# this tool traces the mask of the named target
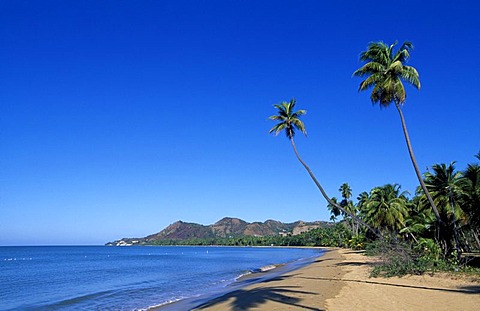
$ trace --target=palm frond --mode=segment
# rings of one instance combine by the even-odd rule
[[[377,62],[372,62],[374,61],[366,63],[364,66],[363,66],[357,70],[353,73],[353,76],[359,76],[361,77],[365,75],[379,73],[385,71],[385,66]]]
[[[292,122],[292,124],[306,136],[307,136],[307,134],[304,123],[301,120],[297,119],[293,119]]]
[[[360,60],[366,62],[363,66],[354,72],[353,76],[368,77],[360,83],[359,91],[363,91],[368,89],[373,88],[370,98],[373,103],[380,103],[380,105],[386,107],[393,102],[403,104],[406,98],[406,93],[402,81],[406,81],[418,89],[420,88],[420,82],[417,70],[413,67],[409,66],[405,66],[404,62],[410,57],[410,50],[413,49],[413,45],[407,41],[395,52],[396,42],[388,46],[382,42],[373,42],[369,43],[367,50],[360,54]]]
[[[409,59],[410,55],[410,50],[413,50],[413,45],[411,42],[407,41],[405,41],[397,52],[393,59],[396,60],[397,60],[403,63],[407,61]]]
[[[417,71],[414,67],[408,66],[403,66],[403,70],[401,70],[400,74],[401,78],[408,82],[416,88],[419,89],[421,88],[420,80],[419,79],[419,75]]]
[[[286,125],[285,123],[281,123],[277,124],[270,129],[269,133],[275,132],[274,133],[276,137],[281,131],[283,131],[285,129]]]
[[[275,121],[280,120],[284,120],[284,117],[279,115],[273,115],[269,117],[270,120],[274,120]]]
[[[283,102],[280,104],[275,104],[274,106],[277,110],[277,115],[274,115],[268,118],[274,121],[280,121],[270,129],[269,133],[273,133],[277,136],[281,131],[285,131],[287,138],[292,139],[295,134],[295,129],[299,130],[306,135],[305,125],[299,118],[301,116],[306,114],[306,110],[300,110],[293,112],[296,102],[294,98],[288,102]]]
[[[373,86],[378,84],[384,79],[383,74],[379,73],[377,73],[370,75],[370,76],[360,83],[359,90],[360,91],[362,91],[368,89]]]
[[[360,60],[363,61],[372,61],[380,63],[384,65],[387,65],[389,61],[388,48],[388,46],[382,42],[371,42],[368,46],[367,50],[361,53],[360,56]]]
[[[297,111],[293,113],[292,112],[292,117],[297,118],[301,116],[306,114],[306,110],[299,110]]]

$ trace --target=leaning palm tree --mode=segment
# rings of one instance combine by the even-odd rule
[[[284,102],[273,106],[278,110],[278,114],[268,117],[274,121],[278,121],[278,123],[270,129],[269,133],[273,133],[277,136],[280,132],[285,131],[287,137],[290,141],[297,158],[307,171],[310,176],[323,196],[330,205],[338,209],[358,223],[364,226],[380,238],[382,238],[381,234],[380,234],[356,216],[352,214],[331,199],[327,194],[307,164],[303,161],[298,152],[294,140],[295,130],[299,130],[305,135],[307,134],[304,123],[299,118],[307,113],[305,110],[294,111],[296,100],[293,99],[289,102]]]
[[[419,75],[415,67],[404,65],[410,56],[410,50],[414,48],[411,42],[404,42],[400,48],[395,53],[394,50],[397,42],[389,46],[382,42],[373,42],[368,45],[367,50],[361,53],[360,60],[366,63],[352,74],[355,76],[366,77],[366,79],[360,83],[359,91],[364,91],[373,88],[370,98],[373,104],[379,103],[381,107],[387,107],[392,103],[394,103],[399,113],[406,142],[411,160],[415,170],[417,177],[424,192],[439,223],[442,222],[437,208],[433,200],[426,187],[416,161],[411,144],[401,106],[406,102],[406,92],[402,81],[407,82],[420,90],[420,84]]]

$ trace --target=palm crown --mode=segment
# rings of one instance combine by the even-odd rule
[[[462,211],[457,201],[465,195],[465,191],[468,186],[468,180],[463,177],[463,172],[455,172],[455,162],[451,162],[448,166],[445,163],[432,165],[433,173],[429,172],[425,173],[425,181],[427,188],[432,195],[436,205],[441,208],[449,214],[451,210],[449,212],[449,205],[455,205],[455,209],[458,213],[457,218],[462,212]]]
[[[280,104],[273,105],[278,110],[278,114],[269,117],[269,119],[280,122],[274,125],[269,132],[270,133],[274,132],[276,136],[277,135],[284,130],[288,138],[292,139],[295,134],[295,129],[299,130],[306,135],[306,131],[304,123],[299,119],[301,116],[306,114],[306,110],[299,110],[294,113],[294,109],[296,102],[295,98],[288,102],[283,102]]]
[[[402,81],[406,81],[418,89],[420,89],[419,75],[417,71],[414,67],[404,65],[410,56],[409,52],[413,47],[412,43],[406,41],[394,54],[394,48],[397,42],[389,46],[382,42],[374,42],[370,43],[366,51],[362,52],[360,56],[360,60],[366,62],[363,66],[354,72],[353,75],[361,77],[368,76],[360,85],[359,91],[363,91],[373,87],[370,99],[374,103],[378,103],[383,106],[387,106],[393,102],[397,104],[403,104],[406,99],[406,93]]]

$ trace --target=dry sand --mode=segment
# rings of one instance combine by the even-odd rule
[[[411,276],[400,278],[369,278],[369,272],[374,259],[364,256],[361,252],[341,249],[329,249],[325,255],[319,258],[311,265],[264,282],[253,285],[227,294],[200,306],[196,310],[337,310],[480,310],[480,284],[463,279],[456,279],[444,274],[432,276]]]

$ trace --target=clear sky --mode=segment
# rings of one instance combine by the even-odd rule
[[[296,136],[297,147],[330,196],[339,196],[338,187],[348,181],[355,196],[376,186],[397,182],[413,194],[418,183],[408,155],[398,114],[394,106],[384,110],[371,104],[368,93],[357,93],[360,78],[352,78],[352,73],[361,66],[358,57],[371,41],[412,41],[415,47],[408,64],[418,69],[422,85],[420,92],[409,86],[404,111],[419,166],[424,171],[431,164],[456,162],[460,170],[475,161],[474,155],[480,150],[480,78],[480,4],[476,1],[272,1],[194,0],[138,1],[122,0],[100,1],[14,1],[0,0],[0,245],[79,244],[100,244],[124,237],[140,237],[157,232],[176,220],[210,224],[226,216],[238,217],[250,222],[275,219],[283,222],[329,220],[325,201],[297,160],[285,135],[275,137],[267,133],[274,123],[267,118],[276,112],[272,105],[296,97],[297,107],[309,111],[304,118],[309,137]]]

